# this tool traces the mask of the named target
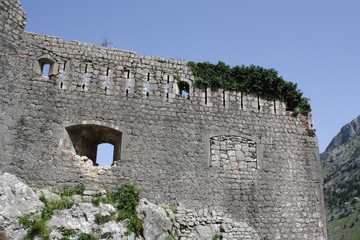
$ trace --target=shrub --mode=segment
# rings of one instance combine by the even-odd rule
[[[29,215],[27,215],[20,217],[19,221],[23,228],[26,229],[30,228],[33,224],[34,226],[34,220],[30,220],[30,218],[31,214]]]
[[[74,201],[69,197],[61,197],[60,199],[56,200],[50,201],[48,205],[49,205],[49,207],[55,210],[69,209],[70,208],[74,205]]]
[[[143,220],[141,219],[135,214],[136,215],[133,215],[129,218],[130,222],[128,226],[127,225],[127,230],[128,232],[132,232],[137,236],[138,236],[142,235],[143,229]]]
[[[221,234],[215,234],[212,238],[212,240],[222,240],[223,238]]]
[[[116,207],[119,209],[126,210],[130,212],[135,212],[140,200],[140,191],[137,186],[136,184],[122,184],[117,190],[112,193],[112,197],[115,201]]]
[[[49,239],[51,231],[47,226],[47,221],[50,220],[55,210],[59,210],[71,208],[74,204],[73,200],[69,197],[71,194],[75,194],[76,190],[69,190],[65,188],[59,192],[60,198],[61,199],[49,200],[43,195],[39,196],[39,200],[43,202],[44,206],[39,216],[35,216],[34,214],[27,215],[20,218],[20,222],[24,229],[28,229],[27,233],[24,239],[32,239],[36,236],[40,236],[44,240]]]
[[[174,240],[178,239],[178,234],[179,236],[178,232],[174,231],[176,232],[169,232],[169,235],[163,240]]]
[[[93,205],[97,207],[98,207],[101,201],[102,200],[98,197],[93,197],[91,202],[92,202]]]
[[[33,222],[33,225],[30,226],[27,232],[27,233],[23,239],[32,239],[36,236],[39,236],[44,240],[50,239],[50,235],[51,231],[52,230],[47,227],[47,220],[42,218],[41,218],[38,220]]]
[[[174,207],[172,208],[171,209],[174,214],[176,214],[178,213],[178,211],[176,207]]]
[[[83,193],[85,189],[85,187],[81,184],[79,184],[74,187],[68,187],[66,186],[62,188],[64,189],[59,190],[58,193],[60,196],[72,196],[76,194],[79,195],[83,195]]]
[[[279,76],[276,70],[272,69],[266,69],[259,66],[252,65],[248,66],[236,66],[232,68],[219,60],[218,64],[212,64],[208,62],[197,63],[193,62],[188,63],[195,77],[195,86],[216,89],[221,88],[227,90],[231,90],[240,91],[246,93],[254,93],[268,100],[280,100],[286,103],[288,110],[302,113],[302,114],[307,115],[311,110],[308,98],[302,97],[302,92],[297,88],[297,84],[290,82],[286,82],[283,78]]]
[[[104,218],[100,215],[102,214],[97,213],[96,215],[95,213],[95,223],[100,224],[102,223],[103,219]]]
[[[78,240],[99,240],[99,237],[93,234],[81,233],[79,236]]]
[[[107,193],[107,200],[115,205],[119,211],[118,213],[117,220],[122,220],[129,219],[129,223],[127,227],[128,232],[133,232],[136,236],[140,236],[142,233],[142,228],[143,220],[137,216],[136,208],[140,201],[140,191],[136,184],[124,184],[120,186],[116,189],[117,190]]]
[[[79,229],[75,229],[72,228],[68,229],[64,229],[62,233],[62,238],[59,240],[70,240],[70,236],[71,237],[75,236],[78,230]]]

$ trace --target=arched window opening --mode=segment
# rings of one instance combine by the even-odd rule
[[[44,77],[48,77],[50,75],[50,71],[51,65],[48,63],[47,63],[41,66],[41,68],[42,76]]]
[[[180,81],[178,84],[178,87],[180,92],[180,96],[185,99],[190,99],[190,88],[189,83],[188,83],[184,81]]]
[[[99,166],[110,166],[113,164],[114,156],[114,145],[113,145],[109,143],[100,143],[102,144],[98,144],[97,147],[96,164]]]
[[[122,133],[117,130],[103,126],[91,124],[81,124],[67,127],[66,128],[75,150],[76,154],[82,156],[86,156],[93,161],[93,166],[116,165],[120,158],[121,151]],[[112,157],[106,157],[106,160],[102,156],[102,152],[106,152],[106,156],[110,156],[112,152]]]
[[[44,77],[51,77],[52,74],[53,76],[54,65],[54,61],[52,59],[46,58],[42,58],[38,60],[38,65],[40,69],[39,69],[38,73],[39,73]]]
[[[38,77],[48,77],[50,78],[58,73],[58,61],[50,56],[49,54],[45,54],[45,55],[38,57],[34,62],[33,69],[35,73],[36,73]]]

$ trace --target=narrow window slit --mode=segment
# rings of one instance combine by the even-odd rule
[[[105,90],[106,92],[108,88],[109,74],[109,67],[108,67],[106,72],[105,83]]]
[[[127,72],[126,87],[126,96],[128,96],[128,94],[130,86],[130,70],[126,70]]]
[[[224,108],[226,106],[225,99],[226,101],[225,96],[225,90],[223,90],[223,106]]]
[[[62,88],[65,80],[66,63],[68,62],[65,61],[64,63],[62,75],[60,86],[60,88]]]
[[[166,92],[166,97],[168,100],[169,96],[169,92],[170,84],[169,86],[170,79],[170,75],[167,75],[167,79]]]
[[[149,97],[150,85],[150,74],[149,72],[147,76],[146,89],[146,96]]]
[[[207,105],[207,87],[205,87],[205,105]]]
[[[83,80],[82,89],[84,89],[86,84],[86,76],[88,64],[86,64],[85,69],[85,71],[83,76]]]
[[[259,112],[261,108],[260,105],[260,99],[258,94],[257,97],[258,108]]]
[[[243,109],[243,92],[240,92],[241,102],[241,109]]]
[[[276,115],[276,101],[275,100],[273,101],[274,105],[274,112]]]

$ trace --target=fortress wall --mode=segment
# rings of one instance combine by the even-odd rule
[[[18,40],[21,36],[23,32],[26,22],[26,16],[18,1],[8,0],[4,0],[0,1],[0,35],[2,38],[6,38],[8,40],[13,41]],[[5,41],[1,41],[2,44]]]
[[[185,62],[155,57],[140,56],[132,52],[72,41],[67,42],[58,38],[26,32],[12,57],[2,58],[1,71],[6,74],[2,75],[0,88],[2,112],[0,145],[2,149],[0,167],[1,171],[14,173],[36,186],[58,186],[81,183],[90,188],[107,188],[130,181],[137,181],[145,197],[152,201],[164,202],[173,205],[180,205],[200,212],[214,211],[251,227],[251,233],[255,232],[260,239],[324,239],[325,232],[317,140],[311,127],[305,124],[307,120],[286,115],[284,103],[263,100],[257,96],[227,91],[195,88],[193,75]],[[93,166],[91,161],[75,156],[79,151],[68,127],[75,125],[94,127],[91,134],[103,131],[101,126],[121,133],[119,156],[114,166],[102,167]],[[181,98],[177,84],[178,78],[190,84],[190,99]],[[186,219],[182,229],[191,232],[198,222]],[[42,63],[51,63],[50,76],[41,76]],[[86,67],[86,81],[83,87]],[[150,89],[147,97],[147,85]]]

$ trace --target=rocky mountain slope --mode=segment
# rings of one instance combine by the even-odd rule
[[[360,210],[360,115],[358,117],[341,128],[340,132],[335,136],[327,148],[321,155],[321,160],[323,169],[325,206],[327,214],[328,226],[328,236],[329,240],[336,239],[360,239]]]

